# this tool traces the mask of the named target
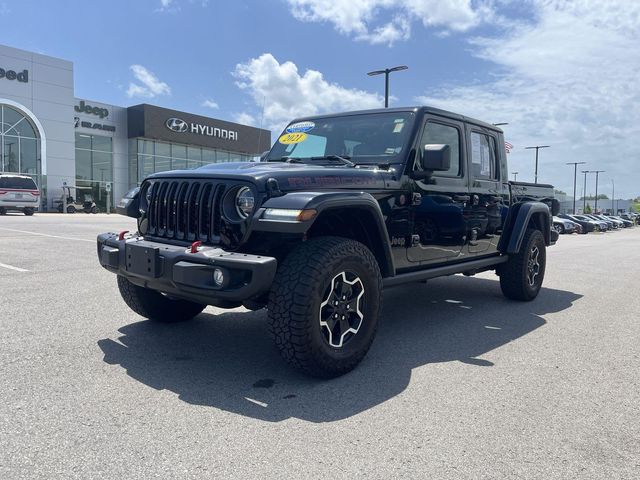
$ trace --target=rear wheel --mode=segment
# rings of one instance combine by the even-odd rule
[[[4,207],[0,207],[0,215],[6,215],[6,213],[7,213],[5,208]]]
[[[184,300],[170,298],[157,291],[135,285],[126,278],[122,276],[118,275],[117,280],[119,290],[124,301],[133,311],[144,317],[157,321],[165,323],[180,322],[189,320],[196,316],[203,311],[206,305],[196,303]]]
[[[98,213],[98,209],[97,206],[93,206],[90,211],[92,214],[96,214]]]
[[[515,300],[526,301],[533,300],[539,293],[543,282],[546,263],[546,249],[543,234],[539,230],[527,229],[520,250],[517,254],[511,256],[507,262],[500,266],[500,284],[503,294],[507,297]]]
[[[363,244],[349,239],[334,237],[320,237],[303,243],[285,258],[280,266],[269,297],[268,308],[270,332],[283,358],[294,367],[311,376],[328,378],[340,376],[355,368],[368,352],[376,333],[382,293],[382,281],[378,265],[371,251]]]
[[[24,215],[28,216],[32,216],[34,213],[34,209],[32,208],[25,208],[23,211]]]

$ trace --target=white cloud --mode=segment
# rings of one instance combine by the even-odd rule
[[[128,97],[139,97],[152,98],[161,95],[171,95],[171,90],[168,84],[159,80],[158,77],[142,65],[137,64],[129,66],[133,73],[134,77],[139,83],[130,82],[127,92]]]
[[[640,38],[640,3],[623,0],[595,1],[536,0],[533,5],[536,21],[517,25],[506,35],[496,38],[479,38],[472,41],[474,55],[496,64],[498,74],[490,82],[471,85],[448,85],[418,98],[419,102],[451,110],[492,122],[510,122],[505,128],[506,139],[516,146],[509,158],[512,170],[520,171],[519,180],[533,180],[534,156],[531,150],[524,150],[524,146],[548,144],[551,148],[540,151],[539,180],[554,184],[566,192],[573,192],[573,169],[564,163],[575,161],[587,161],[586,170],[603,169],[607,172],[600,175],[600,190],[610,194],[611,177],[616,179],[616,190],[627,197],[638,193],[637,160],[640,156],[640,148],[636,140],[640,134],[640,83],[637,79],[640,68],[640,57],[635,54]]]
[[[160,5],[157,10],[158,12],[171,13],[175,13],[179,11],[180,11],[180,6],[174,1],[176,0],[160,0]]]
[[[219,109],[219,107],[218,103],[211,99],[206,99],[202,102],[201,106],[208,108],[215,109]]]
[[[495,17],[488,0],[445,0],[287,0],[292,14],[299,21],[332,23],[337,31],[356,39],[376,44],[380,43],[389,44],[409,38],[411,33],[411,23],[418,21],[426,27],[432,27],[448,31],[466,31],[478,25],[485,20]]]
[[[240,124],[252,126],[258,126],[255,117],[250,114],[246,112],[242,112],[240,113],[236,113],[233,117],[235,122]]]
[[[269,52],[237,66],[233,75],[237,78],[237,85],[250,94],[260,110],[264,102],[264,124],[276,132],[280,130],[284,123],[298,116],[311,115],[334,111],[342,111],[375,108],[383,105],[383,98],[377,94],[355,89],[349,89],[326,80],[321,72],[309,69],[301,75],[296,65],[289,61],[280,64]]]

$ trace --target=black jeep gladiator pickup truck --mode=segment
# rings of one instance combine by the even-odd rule
[[[500,278],[501,291],[510,299],[528,301],[538,296],[545,272],[546,247],[556,242],[557,234],[550,227],[558,206],[552,186],[509,181],[502,130],[490,124],[427,106],[363,111],[294,119],[260,162],[215,164],[196,169],[155,173],[144,180],[137,191],[124,198],[118,212],[137,218],[138,232],[102,233],[96,241],[100,265],[117,275],[118,287],[127,306],[144,317],[164,322],[185,321],[198,315],[208,304],[227,309],[242,306],[251,309],[267,308],[270,331],[283,358],[312,377],[335,377],[351,370],[364,358],[376,334],[383,288],[459,273],[469,275],[493,269]]]

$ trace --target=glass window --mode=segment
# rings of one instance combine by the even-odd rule
[[[155,142],[155,153],[158,157],[159,156],[171,157],[171,148],[170,144],[159,142]]]
[[[111,152],[112,150],[112,138],[104,136],[92,136],[92,149],[98,151]]]
[[[75,147],[77,148],[90,150],[91,148],[91,135],[85,134],[76,133],[75,138]]]
[[[37,174],[38,163],[37,140],[29,138],[20,138],[20,169],[22,173]]]
[[[172,144],[171,149],[171,155],[173,158],[177,158],[186,159],[187,157],[187,149],[185,145],[180,145]]]
[[[172,169],[171,163],[171,159],[166,157],[155,157],[155,170],[153,171],[158,172],[167,171]]]
[[[225,151],[217,151],[216,154],[216,162],[220,163],[221,162],[228,162],[229,160],[229,153]]]
[[[19,172],[19,161],[18,157],[19,153],[19,137],[7,136],[2,136],[3,140],[3,171],[12,172]]]
[[[141,179],[143,179],[155,172],[154,165],[154,157],[146,155],[139,155],[138,160],[140,167],[141,175]]]
[[[171,169],[176,169],[174,170],[181,169],[186,169],[187,167],[187,160],[185,159],[177,158],[173,158],[172,161],[172,165]]]
[[[242,157],[240,154],[236,153],[230,153],[229,156],[230,156],[229,161],[232,162],[238,162],[242,161]]]
[[[138,153],[153,155],[154,153],[154,142],[151,140],[138,139]]]
[[[450,148],[451,161],[449,171],[436,171],[433,175],[440,176],[456,177],[461,175],[460,140],[460,135],[459,130],[455,127],[433,122],[428,122],[422,136],[420,143],[420,152],[423,151],[424,145],[429,144],[447,144]]]
[[[214,163],[215,163],[216,159],[216,154],[215,150],[207,149],[203,148],[202,151],[202,159],[205,164]]]
[[[491,136],[475,132],[471,132],[471,147],[472,173],[474,178],[488,180],[498,180],[497,158],[496,154],[495,141]]]
[[[29,178],[13,176],[5,176],[0,178],[0,188],[7,189],[22,189],[33,190],[37,188],[37,187],[33,179]]]
[[[76,161],[76,179],[91,179],[92,170],[91,167],[91,150],[83,150],[77,149],[75,157]]]
[[[91,179],[103,182],[108,182],[112,181],[112,153],[92,151],[92,175]]]
[[[138,172],[138,163],[137,159],[138,159],[137,155],[129,155],[129,180],[130,186],[136,185],[139,183]]]

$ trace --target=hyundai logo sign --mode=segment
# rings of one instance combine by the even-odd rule
[[[165,124],[168,129],[175,132],[180,133],[190,132],[192,134],[207,136],[236,141],[238,140],[238,132],[233,130],[226,129],[209,125],[205,125],[197,123],[188,123],[182,119],[173,117],[166,120]]]
[[[189,127],[187,123],[183,120],[178,118],[169,118],[166,122],[166,127],[174,132],[183,133],[187,131]]]

